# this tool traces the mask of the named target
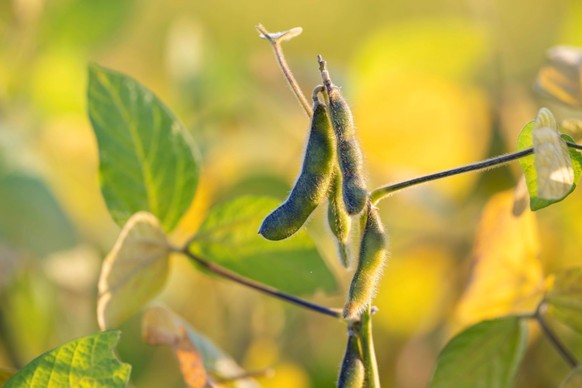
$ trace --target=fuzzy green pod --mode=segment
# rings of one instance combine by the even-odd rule
[[[347,248],[349,237],[351,219],[345,207],[342,197],[342,182],[341,173],[336,163],[334,170],[329,192],[328,193],[328,212],[327,216],[330,229],[336,238],[340,260],[341,264],[346,268],[349,267],[349,260]]]
[[[374,295],[383,267],[388,255],[388,240],[376,208],[368,204],[367,215],[360,247],[358,266],[352,279],[348,296],[348,300],[344,307],[343,312],[344,318],[351,320],[357,320],[366,307],[371,301]]]
[[[350,331],[346,349],[342,363],[337,386],[340,388],[359,388],[363,387],[365,379],[365,369],[361,357],[358,337]]]
[[[326,85],[327,91],[329,98],[330,113],[332,124],[337,140],[337,155],[343,178],[343,196],[346,208],[350,215],[359,214],[364,208],[368,198],[368,193],[364,176],[363,159],[358,140],[352,114],[348,104],[342,95],[339,88],[332,84]]]
[[[286,201],[265,218],[259,230],[260,234],[268,240],[281,240],[289,237],[299,230],[313,211],[326,195],[330,184],[335,154],[335,145],[326,105],[319,101],[315,95],[310,133],[305,153],[302,170],[293,188]]]

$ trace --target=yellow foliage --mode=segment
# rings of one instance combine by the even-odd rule
[[[509,314],[529,313],[534,311],[544,292],[544,281],[542,268],[539,258],[540,251],[538,231],[535,215],[527,209],[518,218],[512,214],[513,198],[513,191],[506,191],[493,196],[484,209],[477,231],[473,252],[474,265],[471,279],[457,307],[454,319],[454,329],[456,330],[482,320]]]
[[[400,254],[388,262],[377,297],[373,303],[380,309],[375,318],[375,323],[388,331],[401,335],[407,336],[431,329],[446,312],[443,308],[443,303],[446,298],[448,285],[447,276],[451,274],[452,264],[452,256],[439,246],[422,246]]]

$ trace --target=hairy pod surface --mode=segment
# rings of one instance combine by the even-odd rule
[[[360,352],[359,345],[359,340],[357,336],[350,332],[344,357],[342,362],[341,369],[337,384],[338,388],[359,388],[363,387],[365,378],[365,371]]]
[[[349,214],[353,215],[361,212],[367,202],[368,195],[363,168],[363,159],[355,128],[352,114],[348,104],[342,95],[338,87],[334,85],[330,85],[327,89],[329,100],[331,120],[337,140],[338,159],[343,178],[343,196],[346,208]]]
[[[366,307],[371,301],[373,297],[388,254],[388,239],[385,233],[376,208],[369,205],[367,212],[368,212],[360,247],[358,266],[352,279],[348,296],[348,300],[343,310],[344,319],[357,320]]]
[[[335,144],[326,105],[316,100],[314,104],[314,110],[309,137],[305,153],[302,170],[287,200],[265,218],[259,230],[260,234],[268,240],[281,240],[289,237],[299,230],[304,224],[308,217],[327,194],[331,178],[335,154]]]
[[[340,262],[345,269],[350,266],[347,248],[349,236],[351,219],[345,207],[342,197],[342,182],[341,172],[336,163],[334,170],[329,192],[328,193],[328,212],[327,216],[329,226],[333,234],[336,238]]]

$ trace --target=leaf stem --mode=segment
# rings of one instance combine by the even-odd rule
[[[364,365],[365,375],[365,382],[364,386],[368,388],[379,388],[380,386],[377,363],[376,358],[372,334],[372,321],[371,317],[372,313],[370,304],[362,314],[360,324],[353,327],[357,327],[357,334],[360,340],[362,355],[362,361]]]
[[[284,56],[281,44],[282,40],[284,40],[285,33],[277,33],[273,34],[268,32],[263,25],[259,23],[256,28],[263,38],[269,41],[273,50],[276,60],[286,80],[308,117],[311,118],[313,114],[312,109],[307,99],[301,90],[290,69]]]
[[[339,310],[330,308],[313,303],[294,296],[266,285],[241,276],[222,267],[216,264],[203,259],[191,252],[187,246],[182,249],[176,249],[176,251],[184,254],[196,264],[221,277],[271,296],[319,313],[336,318],[341,318],[341,313]]]
[[[371,200],[373,205],[375,205],[382,199],[398,191],[420,184],[435,180],[468,172],[485,169],[499,167],[514,160],[533,154],[533,148],[530,148],[516,152],[495,157],[463,166],[435,173],[419,177],[406,181],[381,187],[373,190],[370,195]]]
[[[542,330],[545,335],[565,361],[573,368],[577,366],[578,362],[574,355],[568,350],[549,326],[545,320],[543,316],[547,310],[547,306],[546,302],[542,301],[539,305],[535,313],[535,318]]]

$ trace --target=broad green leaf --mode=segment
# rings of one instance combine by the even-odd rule
[[[75,340],[45,353],[32,361],[7,381],[4,388],[42,387],[49,388],[72,387],[125,387],[129,379],[131,366],[121,362],[116,357],[113,351],[119,340],[120,331],[106,331]]]
[[[438,357],[437,364],[430,386],[434,388],[465,388],[473,388],[510,387],[525,351],[527,339],[527,323],[514,316],[481,322],[465,330],[450,340]]]
[[[582,172],[582,157],[579,152],[572,148],[568,148],[574,172],[574,183],[570,192],[561,198],[552,200],[544,199],[538,197],[538,191],[537,174],[535,164],[535,158],[533,154],[519,159],[520,164],[524,172],[527,186],[530,197],[530,208],[534,211],[541,209],[562,200],[574,190]],[[532,133],[534,126],[533,121],[524,126],[519,135],[517,146],[518,150],[522,150],[533,147]],[[566,141],[574,142],[571,137],[561,134],[562,138]]]
[[[578,366],[571,371],[564,380],[560,386],[560,388],[578,388],[582,387],[582,366]]]
[[[190,382],[200,383],[202,376],[207,377],[202,372],[197,362],[198,357],[202,358],[204,371],[211,375],[218,376],[223,379],[227,379],[244,374],[244,370],[228,355],[220,349],[209,339],[195,331],[189,324],[176,314],[162,306],[156,306],[148,309],[143,316],[142,325],[142,332],[145,342],[151,345],[163,345],[172,346],[178,359],[185,381]],[[238,382],[245,387],[256,387],[252,380],[245,379]]]
[[[555,274],[552,286],[545,296],[545,300],[548,305],[547,313],[573,329],[582,334],[582,267],[576,267],[563,270]]]
[[[172,230],[190,205],[194,196],[198,180],[198,166],[196,149],[186,130],[156,96],[136,81],[120,73],[93,64],[89,68],[88,101],[88,112],[99,145],[101,190],[113,219],[122,226],[132,214],[142,210],[150,212],[158,218],[166,231]]]
[[[272,198],[247,196],[239,198],[213,208],[201,226],[190,247],[191,251],[202,258],[216,263],[234,272],[293,294],[309,294],[321,289],[329,293],[337,289],[336,280],[319,254],[314,244],[303,229],[290,238],[280,241],[270,241],[263,238],[258,234],[258,229],[266,215],[280,204]]]
[[[164,233],[155,217],[148,213],[141,212],[134,215],[126,224],[113,248],[104,261],[99,281],[99,294],[97,312],[97,316],[100,327],[104,329],[118,326],[135,313],[159,292],[164,285],[168,276],[169,264],[168,258],[170,250]]]
[[[0,241],[16,249],[30,250],[40,256],[45,256],[55,252],[73,247],[77,242],[77,234],[70,220],[46,184],[36,177],[14,173],[5,175],[0,177],[0,235]]]

